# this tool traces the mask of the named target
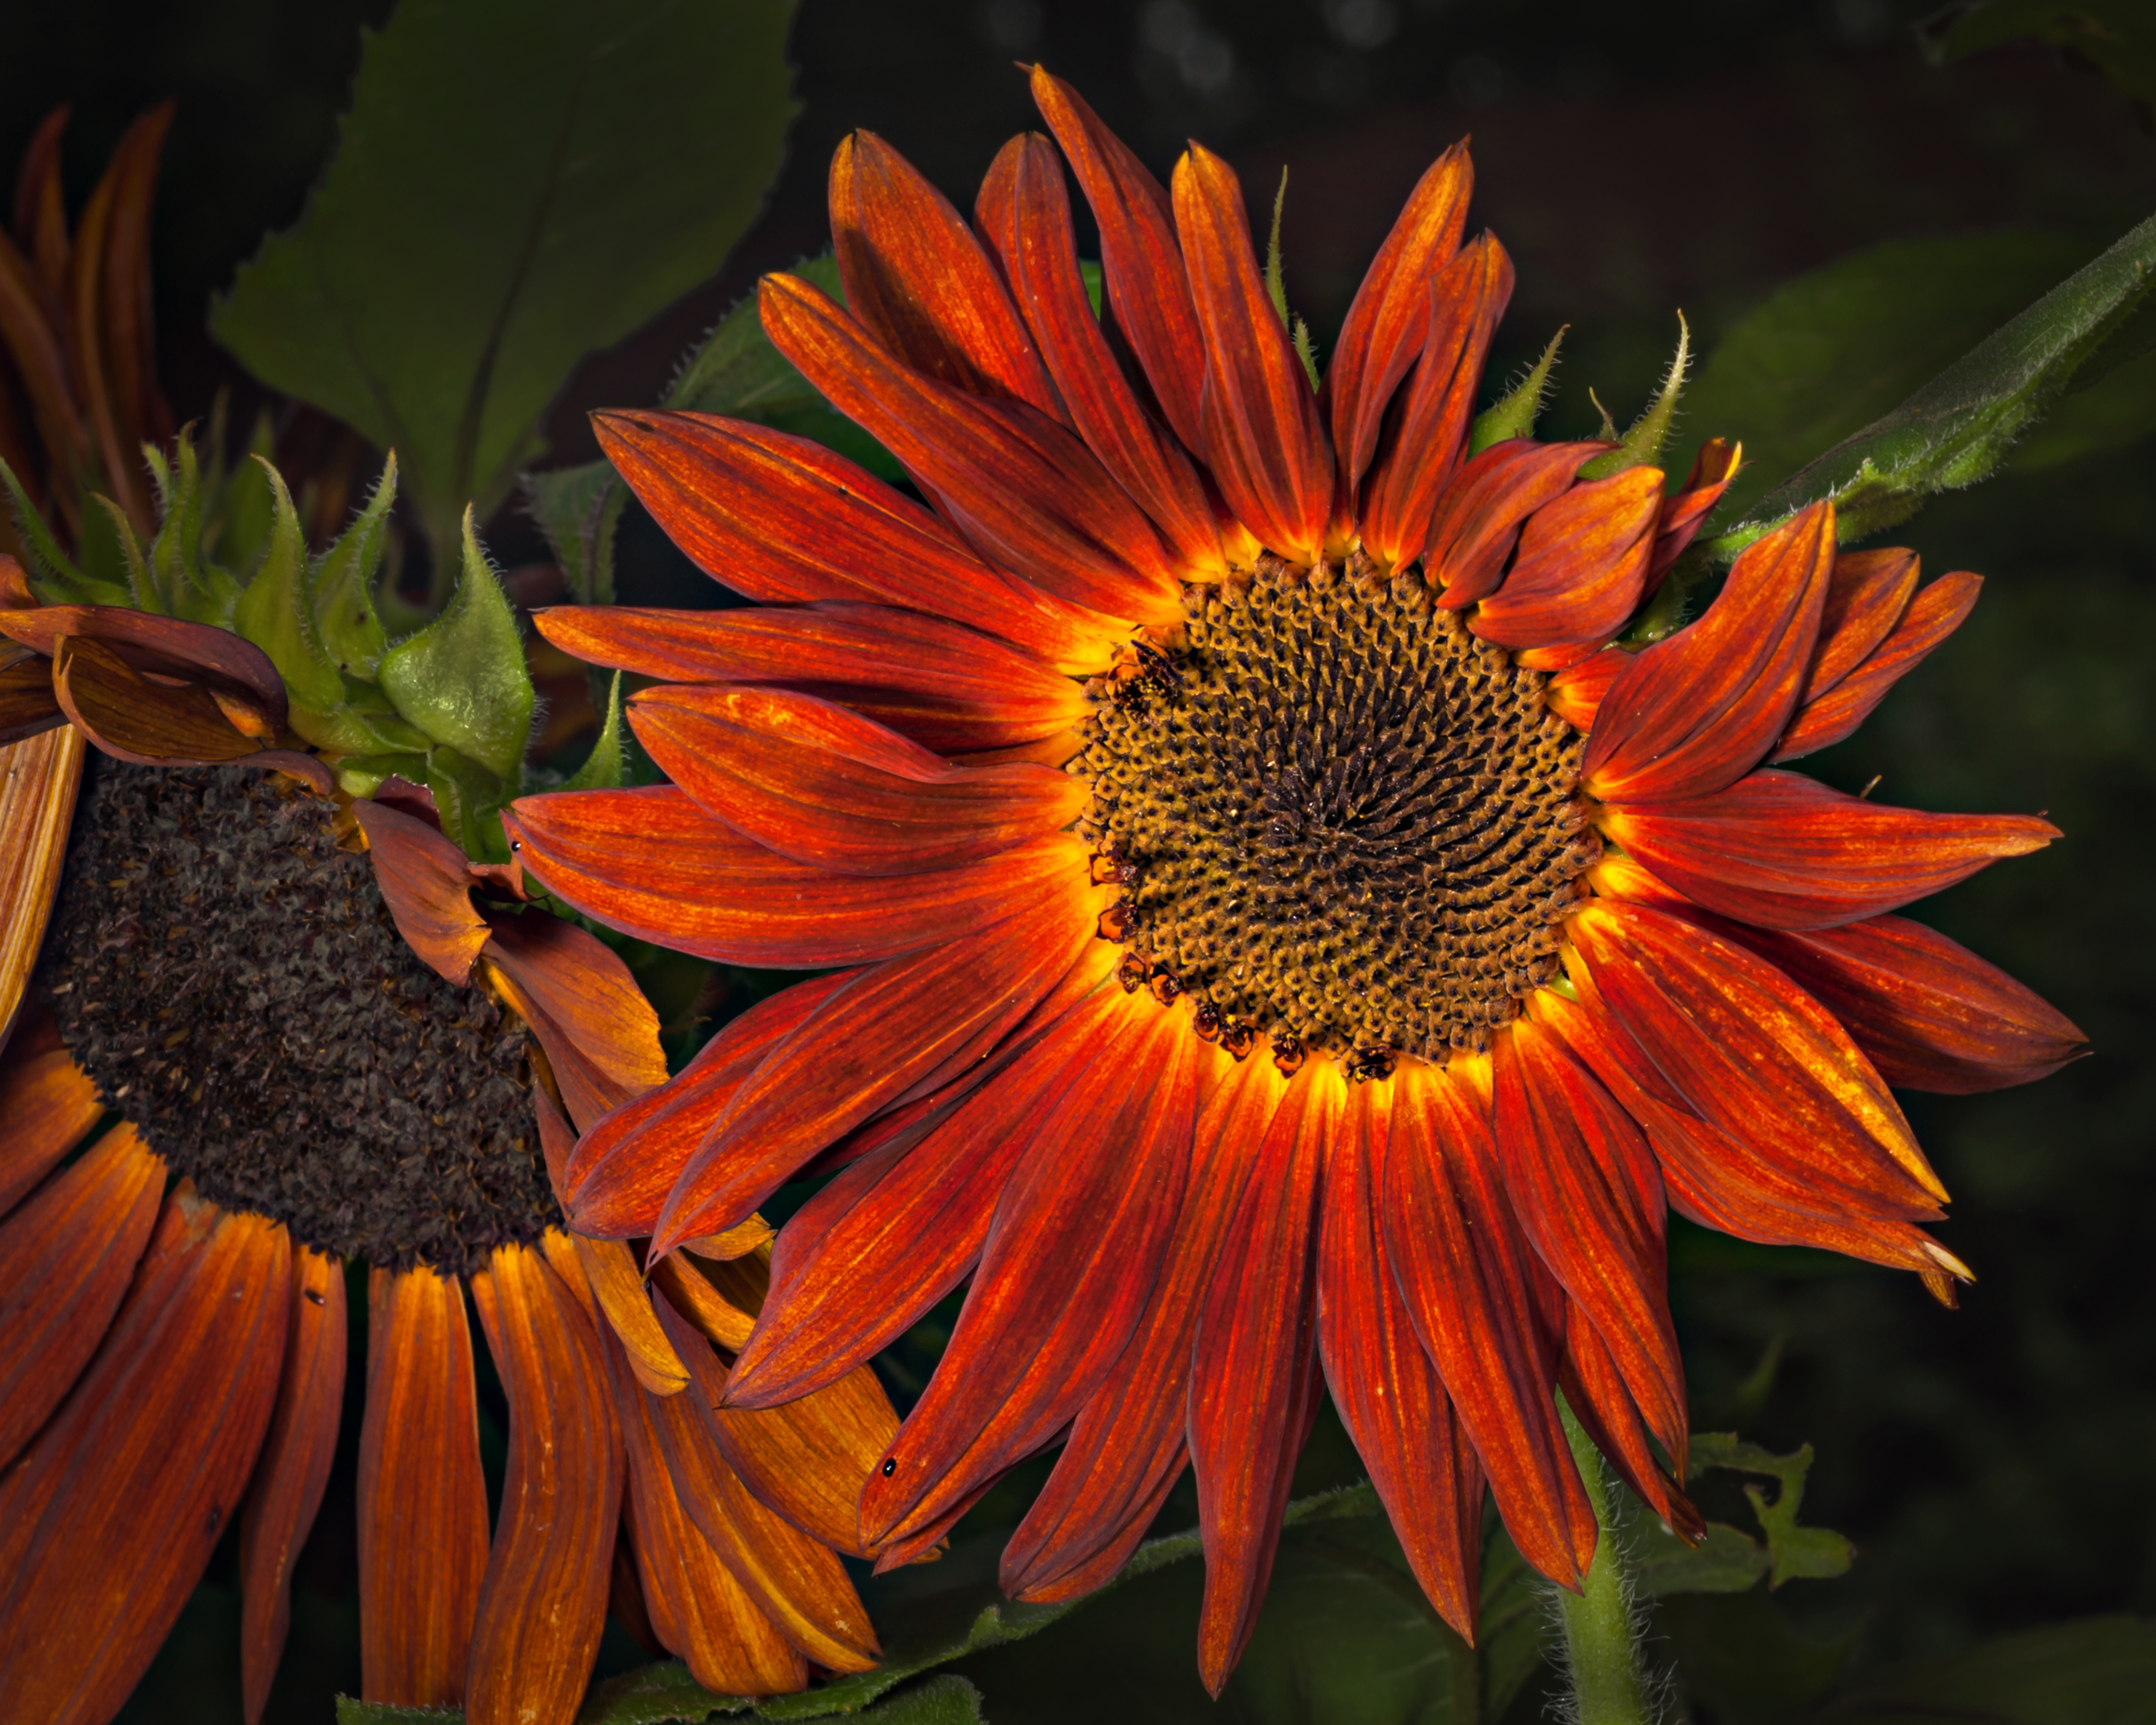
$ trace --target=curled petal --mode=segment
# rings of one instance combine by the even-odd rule
[[[352,815],[366,837],[376,882],[408,947],[452,984],[464,986],[491,932],[486,921],[471,903],[474,879],[466,854],[434,826],[389,805],[362,798],[352,803]]]
[[[1518,438],[1496,443],[1466,463],[1439,499],[1423,552],[1426,579],[1439,591],[1438,603],[1455,610],[1481,600],[1496,590],[1527,518],[1568,490],[1579,467],[1605,449],[1598,443],[1538,444]]]
[[[1530,516],[1522,528],[1517,555],[1501,586],[1471,612],[1468,625],[1479,638],[1513,649],[1548,649],[1577,643],[1599,644],[1614,635],[1638,604],[1661,498],[1662,474],[1656,468],[1640,465],[1599,480],[1580,482]],[[1533,666],[1532,652],[1521,661]]]
[[[1544,693],[1547,704],[1576,730],[1585,733],[1592,731],[1601,701],[1620,674],[1630,662],[1632,655],[1620,648],[1610,645],[1558,672],[1551,679]]]
[[[1974,607],[1982,584],[1981,577],[1964,571],[1948,573],[1919,591],[1886,640],[1841,680],[1799,709],[1770,758],[1778,762],[1823,748],[1852,734],[1897,681],[1958,629]]]
[[[95,641],[133,670],[180,680],[233,696],[263,715],[273,735],[283,729],[288,713],[285,686],[272,662],[260,649],[228,629],[117,606],[49,605],[22,609],[0,608],[0,634],[49,660],[58,657],[61,639]]]
[[[173,688],[151,682],[105,646],[91,639],[68,637],[59,641],[54,662],[54,693],[71,721],[105,752],[120,759],[153,766],[216,764],[235,761],[257,752],[258,741],[234,728],[225,709],[208,690],[198,684]]]
[[[490,913],[491,933],[485,955],[491,977],[538,1039],[572,1120],[583,1130],[620,1104],[667,1082],[656,1016],[622,959],[590,933],[562,919],[533,911],[519,915]]]
[[[1703,444],[1683,485],[1664,501],[1646,578],[1645,592],[1655,593],[1676,560],[1702,528],[1740,466],[1743,449],[1716,437]]]
[[[1917,590],[1921,562],[1913,551],[1892,547],[1880,550],[1838,553],[1835,558],[1821,617],[1818,643],[1802,691],[1801,702],[1809,703],[1840,682],[1874,652],[1893,630]]]
[[[14,662],[0,665],[0,745],[11,744],[47,732],[69,721],[54,692],[50,663],[33,655],[23,655]]]

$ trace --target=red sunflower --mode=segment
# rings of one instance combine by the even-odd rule
[[[580,656],[652,677],[630,720],[670,787],[526,798],[511,821],[526,866],[554,893],[623,931],[736,964],[824,968],[733,1023],[687,1070],[583,1136],[564,1187],[578,1230],[675,1244],[737,1223],[786,1181],[834,1173],[778,1238],[771,1296],[726,1386],[730,1406],[774,1407],[837,1380],[971,1278],[949,1349],[862,1497],[862,1541],[889,1563],[919,1553],[1017,1461],[1060,1441],[1063,1454],[1004,1556],[1004,1585],[1026,1599],[1068,1598],[1115,1573],[1188,1463],[1195,1467],[1208,1566],[1199,1663],[1217,1691],[1250,1632],[1320,1384],[1328,1387],[1434,1605],[1471,1635],[1484,1481],[1524,1555],[1568,1585],[1590,1562],[1597,1532],[1560,1426],[1558,1392],[1632,1486],[1684,1528],[1685,1385],[1664,1291],[1666,1210],[1758,1240],[1826,1247],[1917,1272],[1943,1296],[1964,1266],[1924,1233],[1945,1199],[1888,1086],[1972,1091],[2030,1080],[2074,1056],[2079,1033],[2025,988],[1895,909],[2056,835],[2036,818],[1924,814],[1845,796],[1779,764],[1844,736],[1968,611],[1975,577],[1919,585],[1907,552],[1836,553],[1832,507],[1815,507],[1753,544],[1703,617],[1643,652],[1611,646],[1720,496],[1737,455],[1711,442],[1681,486],[1596,443],[1474,442],[1471,413],[1512,273],[1494,238],[1461,242],[1471,169],[1456,148],[1424,175],[1358,295],[1317,390],[1262,281],[1235,175],[1194,146],[1165,192],[1066,86],[1036,70],[1033,91],[1052,132],[1006,146],[967,221],[885,144],[858,134],[835,157],[829,206],[845,305],[787,275],[762,285],[764,328],[814,384],[905,465],[928,509],[814,444],[756,425],[681,413],[603,413],[599,435],[636,494],[701,567],[761,606],[728,613],[559,609],[541,630]],[[1106,305],[1091,307],[1072,238],[1065,161],[1098,220]]]

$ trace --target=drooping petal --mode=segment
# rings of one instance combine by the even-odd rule
[[[69,725],[0,748],[0,1048],[4,1048],[16,1021],[59,888],[80,777],[85,742],[83,734]],[[6,1192],[10,1175],[0,1171],[0,1193]],[[13,1158],[0,1152],[1,1171]]]
[[[224,1214],[182,1183],[167,1204],[126,1298],[91,1364],[0,1486],[0,1718],[54,1725],[104,1725],[134,1688],[195,1586],[239,1502],[271,1416],[283,1356],[291,1282],[282,1229],[257,1216]]]
[[[1034,134],[1007,146],[1009,182],[998,243],[1018,305],[1032,329],[1072,424],[1120,486],[1141,505],[1163,536],[1185,578],[1219,574],[1223,567],[1219,536],[1202,482],[1187,454],[1146,410],[1125,376],[1091,308],[1078,269],[1070,213],[1060,162],[1048,141]]]
[[[419,1266],[394,1273],[377,1268],[370,1273],[367,1396],[358,1457],[358,1549],[363,1698],[409,1707],[457,1705],[465,1696],[468,1653],[489,1554],[487,1492],[480,1462],[472,1347],[459,1281]]]
[[[343,1264],[333,1256],[295,1243],[290,1247],[291,1287],[290,1318],[275,1410],[241,1513],[239,1558],[242,1598],[241,1651],[244,1712],[249,1725],[259,1725],[287,1640],[293,1568],[318,1512],[335,1453],[342,1415],[347,1329]]]
[[[1201,1678],[1216,1697],[1249,1640],[1269,1580],[1294,1469],[1319,1381],[1317,1358],[1317,1265],[1326,1163],[1345,1112],[1345,1084],[1334,1061],[1313,1059],[1295,1076],[1253,1159],[1207,1289],[1194,1348],[1188,1417],[1190,1453],[1196,1472],[1206,1574],[1198,1657]]]
[[[1726,585],[1706,614],[1685,629],[1638,654],[1601,704],[1582,766],[1582,783],[1591,794],[1606,800],[1667,802],[1724,790],[1761,760],[1789,722],[1810,666],[1834,562],[1835,511],[1830,502],[1815,505],[1748,547],[1732,565]]]
[[[1161,1012],[1149,999],[1108,993],[1112,1006],[1089,1060],[1032,1133],[1003,1189],[964,1307],[934,1377],[874,1472],[860,1499],[861,1537],[872,1548],[921,1529],[965,1495],[1045,1445],[1070,1422],[1122,1350],[1151,1294],[1187,1181],[1194,1106],[1194,1047],[1180,1014]]]
[[[880,876],[948,868],[986,859],[1065,828],[1082,811],[1089,793],[1081,778],[1030,762],[958,768],[834,704],[766,685],[675,685],[644,691],[629,706],[630,725],[656,763],[706,809],[780,855],[839,873]]]
[[[159,1216],[166,1172],[163,1162],[146,1147],[133,1126],[123,1123],[111,1129],[85,1154],[44,1183],[0,1224],[0,1470],[27,1445],[90,1364],[122,1301]]]
[[[446,980],[460,988],[469,983],[472,967],[490,934],[489,925],[470,901],[474,879],[465,853],[435,826],[388,804],[360,798],[352,803],[352,813],[367,843],[376,883],[408,947]]]
[[[667,681],[773,682],[842,703],[944,754],[1004,747],[1065,731],[1082,722],[1090,712],[1075,680],[1056,674],[1035,656],[959,624],[891,607],[830,602],[809,607],[676,611],[621,606],[561,607],[535,613],[535,623],[546,639],[580,658]]]
[[[100,644],[86,639],[63,638],[54,663],[54,692],[72,722],[105,753],[134,763],[157,766],[217,764],[236,761],[257,752],[259,741],[238,731],[213,696],[199,684],[172,688],[151,682]]]
[[[1919,591],[1884,643],[1837,683],[1800,707],[1770,758],[1777,763],[1825,747],[1852,734],[1900,679],[1914,668],[1959,627],[1974,605],[1982,585],[1982,578],[1967,572],[1952,572]]]
[[[1687,1542],[1697,1545],[1706,1535],[1706,1522],[1655,1455],[1637,1406],[1599,1332],[1576,1302],[1566,1301],[1565,1349],[1559,1373],[1568,1404],[1593,1441],[1638,1497]]]
[[[1793,772],[1761,768],[1720,793],[1671,802],[1606,804],[1597,815],[1604,833],[1651,872],[1702,906],[1758,926],[1789,930],[1828,928],[1892,910],[1957,883],[1997,859],[2031,853],[2060,835],[2057,829],[2040,818],[2015,815],[1956,815],[1902,809],[1845,795]]]
[[[1738,469],[1743,447],[1714,437],[1703,444],[1683,485],[1664,501],[1645,583],[1646,593],[1656,591],[1672,566],[1702,527]]]
[[[1919,580],[1920,562],[1914,552],[1899,547],[1836,554],[1822,612],[1817,644],[1799,699],[1807,704],[1840,682],[1887,639],[1907,608]]]
[[[1545,700],[1549,707],[1583,734],[1591,732],[1601,701],[1620,672],[1631,662],[1632,654],[1611,645],[1554,674],[1546,688]]]
[[[1598,443],[1538,444],[1520,438],[1497,442],[1466,462],[1438,501],[1422,552],[1425,576],[1442,607],[1456,609],[1481,601],[1496,590],[1525,521],[1568,490],[1578,469],[1606,447]]]
[[[1324,383],[1341,495],[1350,497],[1375,455],[1385,412],[1402,377],[1423,354],[1431,321],[1431,279],[1443,273],[1460,248],[1473,182],[1472,166],[1465,140],[1445,151],[1423,174],[1373,260],[1351,304],[1327,367]]]
[[[651,409],[594,413],[593,427],[607,456],[668,536],[703,572],[748,597],[765,603],[866,602],[902,607],[969,624],[1019,644],[1052,663],[1091,656],[1091,634],[1071,613],[1007,583],[930,512],[855,464],[803,437],[706,414]]]
[[[850,312],[888,352],[915,370],[971,394],[1011,397],[1059,418],[1063,407],[994,265],[958,212],[910,163],[874,134],[861,130],[840,141],[829,171],[829,198],[833,243]]]
[[[1553,1404],[1559,1341],[1541,1322],[1531,1281],[1537,1266],[1512,1212],[1493,1136],[1489,1100],[1463,1076],[1418,1064],[1404,1066],[1392,1081],[1399,1089],[1380,1184],[1384,1251],[1393,1277],[1422,1344],[1437,1366],[1461,1422],[1472,1440],[1508,1531],[1524,1558],[1553,1581],[1573,1586],[1592,1559],[1596,1527]]]
[[[34,655],[21,655],[12,663],[0,663],[0,745],[12,744],[64,726],[69,721],[53,691],[50,663]]]
[[[0,1217],[6,1216],[87,1133],[104,1111],[95,1085],[64,1047],[47,1010],[34,1003],[22,1016],[0,1055]]]
[[[1510,259],[1495,239],[1485,234],[1447,264],[1427,284],[1423,342],[1398,425],[1372,471],[1363,507],[1362,535],[1364,547],[1388,566],[1406,562],[1421,554],[1438,502],[1459,471],[1490,341],[1513,290],[1514,277]]]
[[[596,1240],[580,1234],[569,1237],[586,1287],[624,1349],[639,1383],[649,1392],[663,1396],[679,1393],[688,1384],[686,1368],[674,1353],[651,1308],[641,1269],[629,1245],[619,1240]],[[552,1104],[539,1092],[542,1121]]]
[[[1173,177],[1173,212],[1204,348],[1204,383],[1199,409],[1207,464],[1229,506],[1268,548],[1297,563],[1312,563],[1322,554],[1331,511],[1332,456],[1312,386],[1260,278],[1239,180],[1224,161],[1194,143],[1178,164]]]
[[[1640,465],[1601,480],[1579,482],[1528,518],[1522,530],[1517,552],[1501,585],[1469,614],[1469,628],[1480,638],[1522,652],[1521,663],[1540,669],[1535,650],[1604,641],[1614,635],[1638,605],[1661,501],[1662,472]]]
[[[1100,229],[1105,294],[1116,325],[1128,341],[1170,426],[1189,451],[1202,452],[1206,447],[1199,408],[1205,366],[1204,346],[1168,195],[1134,154],[1103,123],[1071,87],[1035,65],[1030,73],[1033,98],[1078,178]]]
[[[759,1410],[721,1405],[713,1409],[713,1434],[721,1453],[758,1500],[796,1527],[834,1549],[862,1558],[870,1555],[860,1537],[859,1502],[874,1466],[886,1451],[899,1426],[899,1419],[872,1368],[863,1364],[820,1391],[783,1405]]]
[[[273,663],[259,648],[229,629],[120,606],[49,605],[22,609],[0,608],[0,634],[50,660],[58,656],[62,638],[95,642],[130,669],[203,685],[237,698],[261,716],[273,735],[284,728],[288,715],[286,691]]]
[[[1379,1176],[1391,1135],[1392,1086],[1365,1082],[1353,1092],[1347,1131],[1335,1147],[1327,1173],[1317,1270],[1318,1330],[1321,1355],[1331,1393],[1419,1582],[1434,1608],[1464,1637],[1473,1637],[1477,1622],[1483,1472],[1432,1362],[1419,1342],[1384,1255],[1379,1211]]]
[[[490,911],[491,936],[484,957],[490,979],[537,1037],[572,1120],[582,1131],[622,1103],[665,1083],[668,1076],[655,1014],[621,958],[588,932],[553,916],[532,910],[520,916]]]
[[[765,278],[758,289],[764,327],[774,344],[839,408],[876,438],[940,503],[980,553],[1058,600],[1109,619],[1160,621],[1177,614],[1177,586],[1164,547],[1150,522],[1073,433],[1024,403],[968,396],[911,371],[870,343],[843,310],[803,280],[777,274]]]

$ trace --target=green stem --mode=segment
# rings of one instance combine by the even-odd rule
[[[1640,1667],[1627,1569],[1614,1521],[1613,1491],[1599,1452],[1568,1409],[1559,1404],[1565,1430],[1599,1527],[1596,1553],[1578,1594],[1558,1590],[1578,1725],[1653,1725],[1654,1717]]]

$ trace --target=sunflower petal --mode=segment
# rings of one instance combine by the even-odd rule
[[[1496,590],[1526,520],[1570,489],[1578,469],[1607,447],[1598,443],[1543,444],[1511,438],[1495,444],[1466,462],[1438,501],[1422,552],[1425,574],[1442,607],[1456,609],[1479,602]]]
[[[1884,643],[1825,692],[1808,701],[1795,716],[1769,759],[1778,762],[1823,748],[1852,734],[1895,685],[1958,629],[1973,608],[1982,586],[1982,578],[1964,571],[1945,574],[1917,593]]]
[[[1620,672],[1631,662],[1631,654],[1612,645],[1555,673],[1546,687],[1545,700],[1549,707],[1581,733],[1591,732],[1600,703]]]
[[[674,1353],[654,1313],[644,1286],[642,1271],[628,1245],[619,1240],[598,1240],[576,1234],[569,1237],[586,1284],[622,1345],[639,1383],[649,1393],[663,1396],[680,1393],[688,1383],[686,1369]]]
[[[474,879],[465,851],[426,821],[384,803],[362,798],[352,803],[352,814],[366,838],[377,885],[407,945],[437,973],[459,988],[469,983],[472,967],[491,934],[488,923],[470,901]]]
[[[259,648],[228,629],[119,606],[49,605],[24,609],[0,609],[0,634],[50,660],[58,656],[62,638],[95,642],[132,670],[173,678],[232,695],[261,714],[273,735],[283,730],[288,716],[287,691],[272,661]]]
[[[342,1417],[347,1331],[343,1264],[333,1256],[295,1243],[290,1247],[291,1287],[289,1326],[274,1415],[241,1513],[239,1563],[243,1600],[241,1644],[244,1713],[249,1725],[259,1725],[287,1639],[293,1567],[313,1525],[328,1479]]]
[[[1756,542],[1737,558],[1721,594],[1697,622],[1638,655],[1604,697],[1583,762],[1581,783],[1590,793],[1605,800],[1666,802],[1722,791],[1759,762],[1789,722],[1810,664],[1834,562],[1835,512],[1830,502],[1807,510]]]
[[[1645,582],[1645,592],[1654,593],[1676,560],[1697,534],[1736,474],[1741,459],[1742,444],[1732,445],[1717,437],[1703,444],[1683,485],[1664,501]]]
[[[1887,548],[1835,555],[1822,614],[1817,645],[1800,699],[1807,704],[1836,685],[1883,643],[1907,609],[1918,583],[1921,565],[1916,553],[1905,548]]]
[[[859,1503],[875,1464],[884,1455],[900,1425],[897,1415],[872,1368],[863,1364],[826,1388],[781,1406],[757,1409],[722,1405],[713,1409],[712,1431],[720,1451],[755,1497],[794,1527],[834,1549],[861,1558],[870,1554],[860,1538]]]
[[[1469,627],[1479,638],[1515,649],[1546,649],[1572,644],[1603,642],[1616,634],[1639,603],[1661,502],[1662,474],[1656,468],[1639,465],[1601,480],[1581,482],[1529,516],[1522,531],[1517,556],[1498,588],[1470,614]],[[1522,662],[1534,666],[1532,650]]]
[[[70,726],[0,748],[0,1048],[5,1048],[34,968],[59,886],[80,778],[85,745],[83,734]],[[10,1177],[0,1172],[0,1193],[5,1193]],[[0,1169],[13,1158],[0,1159]]]
[[[93,1082],[69,1055],[43,1005],[34,1003],[21,1017],[0,1055],[0,1121],[7,1123],[0,1136],[0,1217],[5,1217],[87,1133],[105,1111]]]
[[[1763,927],[1801,931],[1831,927],[1892,910],[1954,884],[2000,858],[2030,854],[2061,834],[2048,821],[2028,816],[1940,814],[1890,807],[1835,792],[1800,774],[1760,768],[1719,793],[1671,802],[1608,804],[1599,815],[1604,834],[1656,875],[1704,907]]]
[[[829,200],[834,248],[850,313],[889,353],[916,371],[971,394],[1011,397],[1060,418],[1063,407],[994,265],[957,209],[901,155],[873,134],[862,130],[841,141],[829,170]]]
[[[1635,1403],[1599,1333],[1576,1302],[1566,1301],[1565,1351],[1559,1375],[1568,1404],[1589,1437],[1636,1495],[1688,1543],[1697,1545],[1706,1535],[1705,1520],[1655,1456]]]
[[[198,1580],[243,1494],[272,1414],[282,1359],[291,1284],[283,1230],[259,1217],[224,1214],[182,1184],[166,1204],[123,1305],[87,1371],[0,1484],[0,1718],[53,1725],[100,1725],[115,1714],[143,1673]]]
[[[1120,1502],[1114,1520],[1088,1527],[1081,1556],[1073,1564],[1056,1570],[1050,1578],[1028,1583],[1022,1594],[1005,1589],[1027,1603],[1046,1604],[1076,1599],[1105,1585],[1119,1573],[1148,1534],[1166,1500],[1188,1468],[1187,1442],[1178,1427],[1172,1432],[1160,1455],[1146,1455],[1137,1477],[1142,1483],[1141,1495]],[[1034,1507],[1037,1512],[1048,1492],[1045,1487]],[[1088,1523],[1098,1523],[1098,1517],[1088,1516]]]
[[[236,761],[257,751],[259,742],[235,729],[215,697],[199,684],[174,688],[151,682],[100,643],[85,639],[63,638],[54,662],[54,690],[71,721],[105,752],[124,761],[154,766],[215,764]]]
[[[408,1707],[456,1705],[465,1695],[468,1652],[489,1554],[487,1492],[480,1461],[471,1339],[459,1281],[422,1266],[395,1273],[377,1268],[370,1273],[367,1397],[358,1456],[360,1610],[363,1698]]]
[[[1337,1143],[1327,1174],[1318,1260],[1318,1332],[1321,1356],[1334,1400],[1427,1599],[1461,1636],[1472,1638],[1477,1623],[1483,1472],[1430,1357],[1421,1346],[1384,1256],[1378,1212],[1378,1178],[1391,1134],[1392,1087],[1368,1082],[1355,1087],[1348,1133]]]
[[[31,655],[12,664],[0,665],[0,745],[12,744],[64,726],[69,721],[53,690],[50,663]]]
[[[103,1341],[152,1233],[163,1196],[165,1166],[143,1143],[132,1125],[122,1124],[106,1132],[91,1149],[42,1186],[0,1224],[0,1469],[28,1444],[81,1375]]]

